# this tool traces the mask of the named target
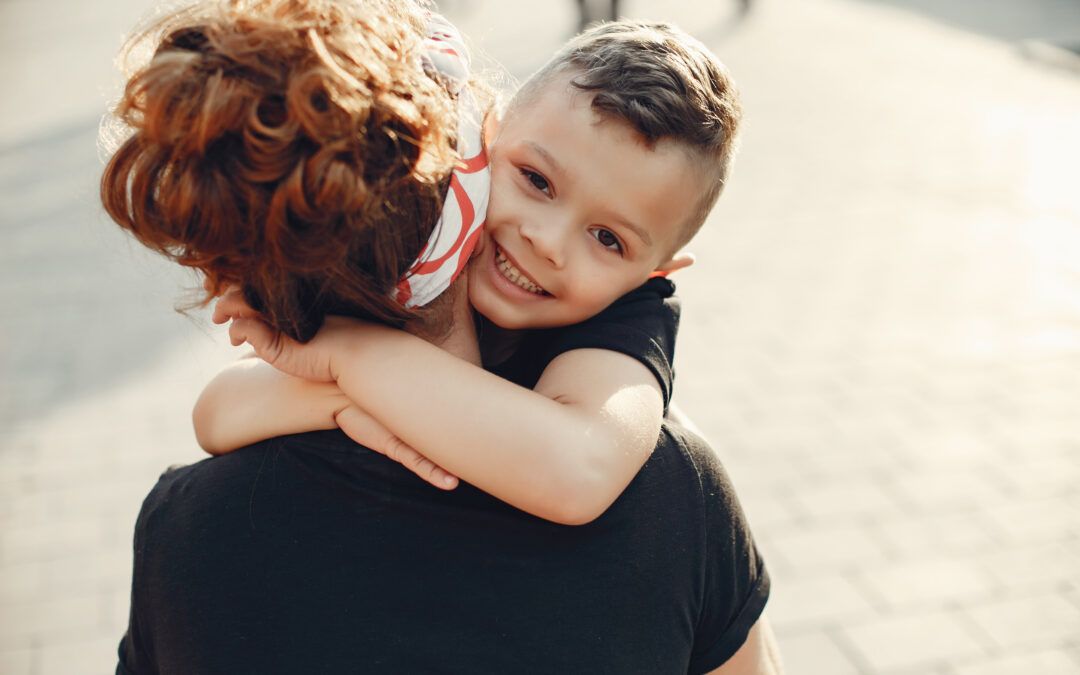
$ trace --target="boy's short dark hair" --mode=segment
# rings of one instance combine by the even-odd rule
[[[572,86],[593,95],[591,106],[603,118],[620,120],[629,124],[649,147],[662,140],[671,140],[685,147],[700,164],[709,184],[680,241],[680,245],[692,238],[707,217],[722,190],[734,158],[741,111],[738,94],[726,67],[699,41],[676,27],[662,22],[620,21],[600,24],[570,40],[550,61],[529,78],[509,105],[508,115],[512,115],[555,76],[573,71]]]

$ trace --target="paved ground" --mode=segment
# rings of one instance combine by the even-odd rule
[[[735,180],[695,247],[700,264],[680,275],[686,313],[680,341],[678,398],[725,456],[776,579],[770,610],[793,675],[1080,673],[1080,207],[1073,187],[1080,172],[1080,78],[1024,59],[1014,45],[1018,39],[1080,37],[1080,6],[1064,0],[933,3],[899,0],[762,0],[750,20],[733,32],[717,3],[683,2],[660,12],[639,1],[626,3],[628,13],[676,19],[696,32],[729,63],[744,89],[749,124]],[[95,130],[117,37],[146,5],[139,0],[94,5],[93,13],[72,0],[44,6],[23,0],[0,4],[0,78],[17,92],[0,106],[0,570],[0,673],[107,673],[126,620],[131,528],[139,501],[164,466],[198,459],[186,414],[201,382],[230,356],[218,331],[170,311],[188,279],[125,242],[96,206]],[[518,4],[459,0],[446,6],[481,46],[520,77],[568,35],[572,3],[534,3],[525,22]]]

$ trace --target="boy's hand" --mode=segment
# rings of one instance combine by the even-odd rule
[[[259,314],[246,303],[240,290],[234,287],[225,292],[215,304],[212,321],[219,324],[231,321],[229,332],[231,342],[235,347],[245,343],[250,344],[258,357],[277,369],[290,375],[313,381],[334,381],[331,364],[335,351],[348,336],[351,320],[335,317],[327,317],[324,326],[310,342],[303,344],[284,335],[264,322]]]
[[[300,378],[319,381],[333,381],[331,357],[339,341],[347,340],[362,324],[357,321],[336,317],[327,317],[325,325],[309,343],[302,344],[280,333],[261,320],[261,316],[246,303],[239,288],[230,286],[215,304],[213,322],[220,324],[230,321],[230,339],[234,347],[247,342],[254,348],[256,355],[279,370]],[[335,422],[353,440],[400,463],[426,481],[441,489],[451,490],[457,487],[459,480],[398,438],[375,419],[353,404],[335,413]]]
[[[440,489],[451,490],[457,487],[459,480],[395,436],[381,424],[358,407],[353,404],[337,413],[335,419],[339,427],[354,441],[386,456],[398,462],[421,478]]]
[[[212,315],[212,321],[217,324],[222,324],[236,318],[245,317],[261,318],[261,315],[248,305],[239,286],[230,285],[217,297]]]

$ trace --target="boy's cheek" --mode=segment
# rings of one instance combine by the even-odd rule
[[[487,226],[485,226],[480,235],[470,257],[470,260],[475,260],[480,257],[488,245],[489,237],[487,230]]]

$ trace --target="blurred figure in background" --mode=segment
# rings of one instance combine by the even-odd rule
[[[600,21],[617,21],[620,16],[620,0],[577,0],[579,18],[578,30],[583,31],[592,23]],[[740,16],[745,14],[750,10],[751,0],[731,0],[738,4],[738,12]]]
[[[590,24],[596,21],[612,21],[617,20],[619,13],[619,0],[604,0],[601,2],[597,0],[577,0],[579,11],[579,30],[583,30]]]

